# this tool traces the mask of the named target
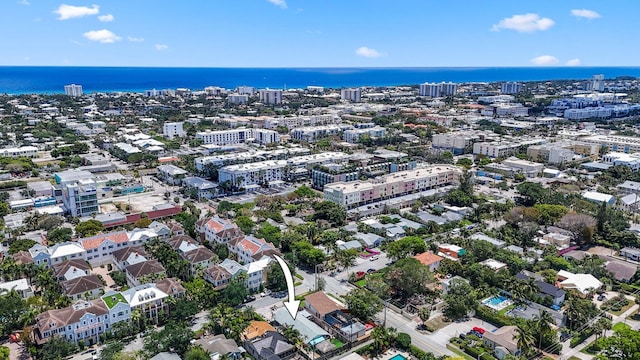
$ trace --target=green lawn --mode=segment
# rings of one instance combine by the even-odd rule
[[[338,348],[342,347],[344,344],[343,342],[336,338],[334,338],[329,341]]]
[[[513,309],[518,305],[515,304],[513,304],[506,307],[498,312],[501,315],[506,315],[507,312]]]
[[[623,313],[629,309],[634,305],[635,305],[635,302],[631,301],[628,302],[630,303],[625,306],[619,311],[610,311],[608,312],[614,315],[619,316]]]
[[[356,285],[360,287],[364,287],[366,283],[366,281],[363,277],[363,279],[356,281],[355,284]]]
[[[113,308],[116,304],[122,302],[122,303],[126,303],[126,301],[124,297],[119,293],[116,294],[108,296],[103,296],[103,299],[105,303],[108,307],[109,309]]]
[[[618,322],[612,326],[612,330],[619,332],[625,329],[631,329],[631,326],[628,325],[622,322]]]
[[[453,345],[449,344],[447,344],[446,347],[457,355],[463,358],[464,359],[471,360],[475,360],[474,358],[465,353],[457,347]]]

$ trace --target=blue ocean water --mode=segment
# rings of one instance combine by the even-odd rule
[[[464,68],[155,68],[133,67],[10,67],[0,67],[0,93],[16,94],[35,93],[63,93],[63,85],[73,83],[82,85],[85,92],[111,92],[120,91],[141,92],[148,89],[187,88],[194,90],[202,89],[207,86],[219,86],[225,88],[232,88],[243,85],[253,86],[257,88],[302,88],[312,85],[336,88],[358,86],[381,86],[404,85],[443,81],[462,82],[526,81],[559,80],[565,79],[578,80],[588,79],[595,74],[604,74],[606,78],[614,78],[620,76],[629,76],[640,77],[640,67],[520,67]]]

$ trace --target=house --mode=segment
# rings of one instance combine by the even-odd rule
[[[87,276],[77,277],[70,280],[62,281],[60,284],[63,290],[64,294],[71,298],[71,300],[86,299],[93,299],[99,297],[103,291],[104,287],[103,283],[97,275],[89,275]]]
[[[272,259],[268,257],[264,257],[258,261],[254,261],[244,266],[246,270],[247,276],[246,284],[247,288],[250,292],[257,291],[260,287],[266,280],[266,276],[267,270]]]
[[[48,248],[48,261],[49,267],[59,263],[72,259],[85,259],[87,252],[79,243],[75,242],[63,242],[65,243],[60,243]]]
[[[509,266],[506,264],[501,262],[494,259],[487,259],[479,263],[481,264],[488,267],[496,272],[507,268]]]
[[[237,262],[231,259],[225,259],[218,265],[223,268],[230,274],[232,279],[239,275],[241,273],[245,273],[246,275],[246,268]]]
[[[370,248],[374,248],[379,247],[384,239],[384,238],[376,234],[372,233],[362,233],[358,232],[353,236],[365,247]]]
[[[447,293],[453,281],[463,281],[467,283],[469,283],[470,282],[466,279],[459,276],[452,276],[454,277],[447,278],[441,281],[441,287],[442,293],[443,295]]]
[[[178,354],[170,352],[161,352],[156,355],[150,358],[149,360],[181,360],[181,358]]]
[[[623,282],[627,282],[631,280],[635,275],[638,270],[638,266],[633,263],[608,256],[599,256],[606,261],[604,268],[612,274],[613,278],[619,281]]]
[[[132,312],[138,309],[148,318],[154,320],[157,324],[157,319],[162,312],[168,315],[169,309],[169,305],[167,301],[169,295],[161,290],[153,283],[149,283],[136,286],[120,293],[124,299],[129,305]]]
[[[503,248],[506,246],[506,242],[489,236],[481,232],[477,232],[479,233],[475,233],[469,237],[473,240],[479,240],[486,241],[490,243],[494,246],[498,248]]]
[[[196,340],[193,344],[197,346],[200,345],[205,351],[209,352],[212,359],[218,359],[222,356],[226,356],[233,360],[240,360],[245,350],[239,347],[233,339],[228,339],[222,334],[208,338]]]
[[[215,194],[218,187],[216,183],[210,181],[199,177],[187,177],[182,180],[182,185],[185,193],[199,200],[202,199],[211,199]]]
[[[483,335],[483,344],[492,350],[495,357],[502,360],[509,354],[513,355],[517,355],[518,351],[517,346],[517,340],[514,339],[517,333],[517,326],[504,326],[492,332],[487,331]]]
[[[421,264],[427,267],[433,272],[439,267],[441,262],[443,258],[430,252],[423,252],[423,253],[413,256],[413,258],[417,259]]]
[[[517,279],[524,280],[534,279],[539,289],[538,295],[542,297],[548,297],[552,299],[554,305],[560,306],[564,301],[566,296],[566,292],[559,288],[554,285],[545,282],[543,277],[535,273],[525,270],[523,270],[515,276]]]
[[[160,239],[168,239],[172,234],[172,233],[168,225],[166,225],[157,221],[153,221],[148,227],[155,232]]]
[[[628,260],[636,261],[636,262],[640,261],[640,249],[631,247],[625,247],[621,249],[620,248],[619,255],[622,257]]]
[[[184,227],[181,224],[174,220],[170,220],[166,225],[169,229],[171,236],[181,235],[185,235]]]
[[[324,316],[324,322],[337,332],[343,340],[350,342],[354,342],[365,336],[366,331],[366,327],[358,321],[351,315],[340,310],[336,310],[330,313],[329,313]]]
[[[439,245],[438,250],[439,251],[438,255],[454,260],[458,259],[465,254],[466,254],[466,250],[461,247],[455,245],[449,244],[443,244]]]
[[[206,218],[198,220],[195,226],[196,233],[199,234],[201,241],[207,241],[211,242],[214,241],[220,244],[226,244],[230,241],[236,239],[240,239],[244,237],[244,234],[239,227],[229,220],[215,216],[208,219]]]
[[[4,291],[10,292],[15,291],[22,299],[26,299],[34,295],[33,289],[29,284],[27,279],[21,279],[0,283],[0,295]]]
[[[79,300],[72,305],[62,309],[56,309],[47,311],[37,316],[33,331],[34,339],[37,344],[43,344],[53,336],[60,336],[72,342],[77,343],[82,340],[85,345],[89,345],[96,344],[99,340],[100,335],[104,333],[108,330],[110,323],[109,311],[102,299],[97,299],[91,301]]]
[[[570,246],[571,236],[566,235],[560,233],[553,232],[543,235],[543,239],[556,246],[560,248],[567,248]]]
[[[564,270],[560,270],[558,273],[558,279],[560,282],[560,286],[564,289],[574,289],[584,296],[588,295],[592,291],[599,289],[603,284],[596,278],[590,274],[574,274]]]
[[[74,279],[80,277],[87,276],[91,274],[91,266],[85,260],[81,259],[72,259],[52,266],[52,270],[55,276],[58,280],[65,281]]]
[[[251,321],[247,327],[246,327],[241,335],[241,339],[245,341],[250,341],[254,339],[262,336],[268,332],[276,332],[276,329],[267,322],[263,321]]]
[[[319,291],[314,293],[310,294],[305,297],[305,308],[311,315],[320,320],[324,319],[325,315],[337,310],[341,310],[337,303],[330,298],[323,291]]]
[[[118,269],[122,271],[128,266],[148,261],[149,257],[148,255],[142,246],[131,246],[133,247],[128,247],[117,250],[112,253],[113,262]]]
[[[166,271],[164,267],[156,260],[151,260],[142,262],[127,266],[125,269],[127,284],[130,286],[137,286],[143,284],[149,280],[157,280],[166,277]]]
[[[304,340],[305,344],[314,345],[330,338],[330,334],[319,326],[303,315],[303,311],[298,313],[295,319],[294,319],[285,307],[279,307],[274,316],[275,321],[282,326],[290,326],[299,331]]]
[[[297,349],[294,345],[290,344],[284,336],[274,331],[267,331],[261,336],[245,342],[244,346],[251,357],[257,360],[287,360],[293,358],[297,353]]]
[[[189,262],[190,266],[190,274],[192,275],[196,274],[198,270],[202,270],[206,269],[210,267],[214,261],[218,259],[216,255],[210,250],[200,245],[197,249],[192,250],[179,254],[182,258]]]
[[[607,205],[614,205],[616,200],[614,196],[609,194],[602,193],[593,191],[587,191],[581,196],[585,199],[592,202],[600,203],[604,203]]]
[[[166,278],[161,280],[157,280],[155,283],[155,287],[166,294],[175,298],[179,298],[184,296],[186,292],[185,288],[181,284],[179,280],[175,278]]]
[[[180,253],[184,253],[189,251],[196,250],[200,246],[198,242],[194,239],[187,235],[178,235],[170,238],[167,241],[172,248]]]
[[[212,284],[216,290],[220,290],[224,288],[229,283],[231,279],[231,275],[226,269],[221,266],[217,265],[213,265],[205,270],[203,273],[203,278]]]
[[[78,242],[86,251],[87,255],[87,261],[94,266],[98,266],[103,265],[112,261],[112,253],[117,250],[131,245],[129,235],[125,230],[106,233],[104,233],[85,238],[79,239]]]
[[[170,185],[180,185],[188,173],[187,171],[174,165],[168,164],[166,165],[162,165],[158,166],[157,171],[158,169],[157,177],[162,181]]]
[[[515,245],[510,245],[505,248],[505,249],[519,255],[523,255],[524,254],[524,250],[522,247]]]
[[[277,255],[281,255],[272,243],[267,242],[261,238],[257,238],[251,235],[248,235],[237,241],[228,242],[228,247],[231,252],[238,255],[238,258],[240,262],[247,264],[259,259],[266,255],[266,256]]]

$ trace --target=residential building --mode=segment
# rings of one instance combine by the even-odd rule
[[[204,279],[212,284],[216,290],[220,290],[224,288],[231,280],[231,274],[224,268],[218,265],[214,265],[204,271],[203,274]]]
[[[198,177],[185,177],[182,181],[182,186],[188,196],[194,196],[197,200],[206,199],[210,199],[215,196],[218,186],[217,184],[208,180]]]
[[[297,349],[294,345],[290,344],[286,338],[278,332],[272,331],[266,331],[262,336],[245,341],[244,347],[252,358],[259,360],[272,360],[276,359],[283,360],[287,360],[293,358],[297,353]]]
[[[482,340],[484,345],[493,351],[493,355],[499,360],[503,360],[508,355],[516,355],[518,351],[517,342],[517,333],[518,329],[517,326],[504,326],[492,332],[488,331],[483,334],[483,338]]]
[[[179,254],[184,259],[189,262],[190,266],[190,274],[194,275],[198,273],[198,271],[208,269],[212,264],[214,260],[217,260],[217,256],[213,252],[207,248],[202,246],[200,246],[196,249],[185,252]]]
[[[97,190],[93,180],[82,180],[72,183],[67,183],[62,185],[62,198],[65,209],[71,216],[76,217],[90,216],[100,213],[100,209],[98,203]]]
[[[62,281],[60,284],[64,294],[72,300],[85,299],[94,299],[98,297],[103,293],[104,285],[103,283],[97,275],[89,275],[75,278],[70,280]]]
[[[150,258],[142,246],[130,246],[112,252],[113,262],[115,267],[122,271],[129,266],[148,261]]]
[[[239,86],[237,87],[236,88],[236,92],[241,95],[244,94],[251,96],[256,92],[254,87],[246,86]]]
[[[227,339],[222,333],[209,338],[197,339],[193,345],[200,346],[209,353],[212,359],[219,359],[224,356],[232,360],[240,360],[245,350],[239,347],[233,339]]]
[[[325,185],[324,190],[324,194],[325,200],[331,201],[349,209],[366,204],[370,204],[382,200],[431,189],[457,184],[462,171],[458,168],[453,166],[443,165],[433,165],[427,168],[419,168],[412,170],[398,172],[365,181],[339,182]]]
[[[34,146],[21,146],[23,147],[5,148],[0,150],[0,157],[7,157],[16,158],[23,157],[32,158],[36,158],[39,156],[38,152],[38,148]]]
[[[473,143],[473,155],[482,155],[493,158],[505,158],[516,155],[518,153],[524,153],[529,146],[539,144],[545,143],[546,139],[528,139],[530,140],[512,141],[479,142]]]
[[[244,237],[244,234],[236,224],[229,220],[221,218],[215,215],[214,217],[201,219],[196,222],[195,227],[196,233],[200,236],[199,240],[201,241],[215,242],[219,244],[225,244],[232,240]]]
[[[604,90],[605,83],[604,82],[604,76],[603,74],[599,74],[597,75],[593,75],[590,81],[585,82],[585,90],[590,91],[594,91],[603,92]]]
[[[582,197],[585,199],[594,202],[601,203],[605,203],[608,205],[614,205],[615,203],[615,197],[612,195],[598,192],[594,191],[588,191],[584,193],[583,192]]]
[[[56,264],[51,267],[55,277],[61,281],[65,281],[75,279],[75,278],[87,276],[91,274],[91,267],[87,261],[83,259],[72,259]]]
[[[249,324],[244,330],[241,335],[241,339],[244,341],[251,341],[264,335],[269,332],[276,332],[276,329],[266,321],[257,321],[253,320]]]
[[[232,103],[230,104],[242,105],[247,104],[249,100],[249,95],[243,94],[229,94],[227,97],[227,102]]]
[[[434,98],[439,97],[452,95],[454,97],[457,93],[457,84],[449,82],[450,83],[441,82],[443,83],[428,83],[420,84],[419,89],[419,96],[426,96]]]
[[[599,145],[602,147],[606,148],[607,151],[616,152],[633,153],[640,152],[640,137],[627,136],[613,135],[595,135],[581,138],[580,140],[587,143],[591,143]]]
[[[72,342],[77,343],[82,340],[86,346],[98,343],[100,335],[108,331],[109,326],[113,324],[110,320],[109,311],[105,302],[101,299],[90,300],[92,301],[79,300],[67,308],[51,310],[45,312],[37,316],[35,325],[33,331],[35,342],[41,345],[53,336],[60,336]]]
[[[157,167],[158,173],[157,175],[159,179],[166,183],[170,185],[180,185],[183,179],[187,176],[188,173],[189,172],[174,165],[168,164],[166,165],[161,165]]]
[[[344,341],[349,342],[354,342],[360,340],[366,335],[366,327],[350,314],[342,311],[343,310],[336,310],[324,316],[324,323],[329,325],[333,331],[331,331]]]
[[[222,130],[214,131],[209,130],[201,132],[196,132],[195,137],[197,139],[201,139],[204,144],[223,145],[240,144],[250,142],[256,142],[263,145],[280,142],[280,136],[277,131],[264,129],[241,128],[239,129]]]
[[[322,321],[326,315],[333,312],[341,309],[336,302],[326,295],[326,293],[322,291],[320,291],[310,294],[305,297],[305,309],[313,316],[318,320]]]
[[[87,254],[86,259],[95,266],[103,265],[111,262],[113,252],[121,248],[130,246],[129,235],[126,231],[122,230],[117,232],[104,233],[89,237],[80,239],[77,241],[85,250]]]
[[[351,143],[358,143],[363,136],[368,135],[372,139],[376,139],[384,137],[386,134],[386,128],[378,126],[367,128],[358,128],[345,130],[342,135],[344,141]]]
[[[316,126],[304,127],[296,128],[291,130],[290,135],[292,139],[312,143],[325,138],[332,136],[337,136],[345,130],[349,128],[345,126],[339,125],[324,125],[322,126]]]
[[[560,270],[558,273],[558,278],[560,287],[564,289],[575,289],[581,294],[585,296],[589,294],[590,292],[595,291],[602,287],[603,283],[601,282],[591,274],[574,274],[564,270]]]
[[[460,132],[455,132],[453,133],[448,133],[434,134],[432,140],[432,148],[439,149],[445,151],[449,151],[455,155],[460,155],[470,153],[473,151],[473,144],[480,139],[480,135],[474,133]]]
[[[519,93],[520,92],[522,87],[520,83],[514,82],[506,82],[501,84],[501,94],[506,94],[510,95]]]
[[[564,303],[566,296],[566,292],[552,284],[547,283],[542,276],[532,272],[525,270],[523,270],[515,276],[518,279],[527,281],[530,279],[534,280],[539,290],[537,293],[538,296],[543,297],[547,297],[551,299],[554,305],[560,306]]]
[[[124,299],[130,306],[130,312],[134,312],[137,308],[144,314],[146,318],[152,319],[156,324],[161,312],[168,314],[169,312],[169,304],[167,303],[167,299],[170,295],[161,290],[153,283],[149,283],[133,287],[120,293]]]
[[[307,318],[302,314],[300,314],[294,319],[289,312],[287,308],[283,307],[279,307],[274,316],[275,321],[281,326],[289,326],[297,330],[301,335],[304,340],[305,345],[314,345],[330,338],[330,334],[325,330]]]
[[[349,88],[347,89],[342,89],[341,92],[341,100],[343,100],[357,103],[361,101],[362,91],[360,88]]]
[[[421,264],[429,268],[430,271],[435,272],[438,268],[443,258],[431,252],[423,252],[412,257],[418,260]]]
[[[24,279],[19,279],[2,283],[0,283],[0,295],[4,291],[8,292],[15,291],[21,298],[25,300],[34,295],[33,287],[28,283],[27,279],[23,278]]]
[[[184,137],[186,134],[183,128],[184,122],[165,122],[163,125],[163,136],[168,139],[172,140],[177,137]]]
[[[260,91],[259,89],[259,101],[262,103],[269,105],[277,105],[282,103],[282,90],[261,89]]]
[[[65,95],[70,96],[76,97],[84,95],[83,94],[83,92],[82,85],[73,84],[69,84],[64,86]]]
[[[228,243],[228,248],[231,253],[237,254],[239,262],[246,264],[252,263],[253,261],[261,259],[264,255],[268,256],[279,253],[273,244],[268,242],[261,238],[257,238],[251,235],[246,235],[242,238]]]
[[[511,157],[502,161],[503,165],[510,167],[514,169],[519,173],[523,174],[527,177],[532,178],[537,176],[542,173],[544,168],[544,164],[534,162],[520,159],[515,157]]]
[[[631,247],[625,247],[621,249],[620,248],[619,255],[622,257],[628,260],[630,260],[638,262],[640,261],[640,249]]]
[[[252,292],[258,291],[265,282],[266,281],[267,269],[272,260],[271,258],[266,256],[262,258],[262,259],[250,262],[244,266],[246,270],[247,278],[245,283],[249,291]]]
[[[138,263],[127,266],[125,269],[127,284],[132,287],[141,285],[149,281],[155,281],[166,277],[166,269],[156,260],[150,260]]]
[[[640,156],[637,154],[632,154],[617,152],[612,152],[605,154],[602,158],[602,162],[605,164],[615,166],[628,166],[631,170],[636,171],[640,170]]]

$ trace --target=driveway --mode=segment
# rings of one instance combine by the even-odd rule
[[[456,337],[463,333],[467,333],[469,331],[474,327],[480,327],[488,331],[493,331],[497,329],[496,327],[479,319],[475,318],[471,318],[470,320],[462,322],[455,322],[437,331],[425,336],[433,342],[440,344],[444,347],[449,343],[449,339]]]

